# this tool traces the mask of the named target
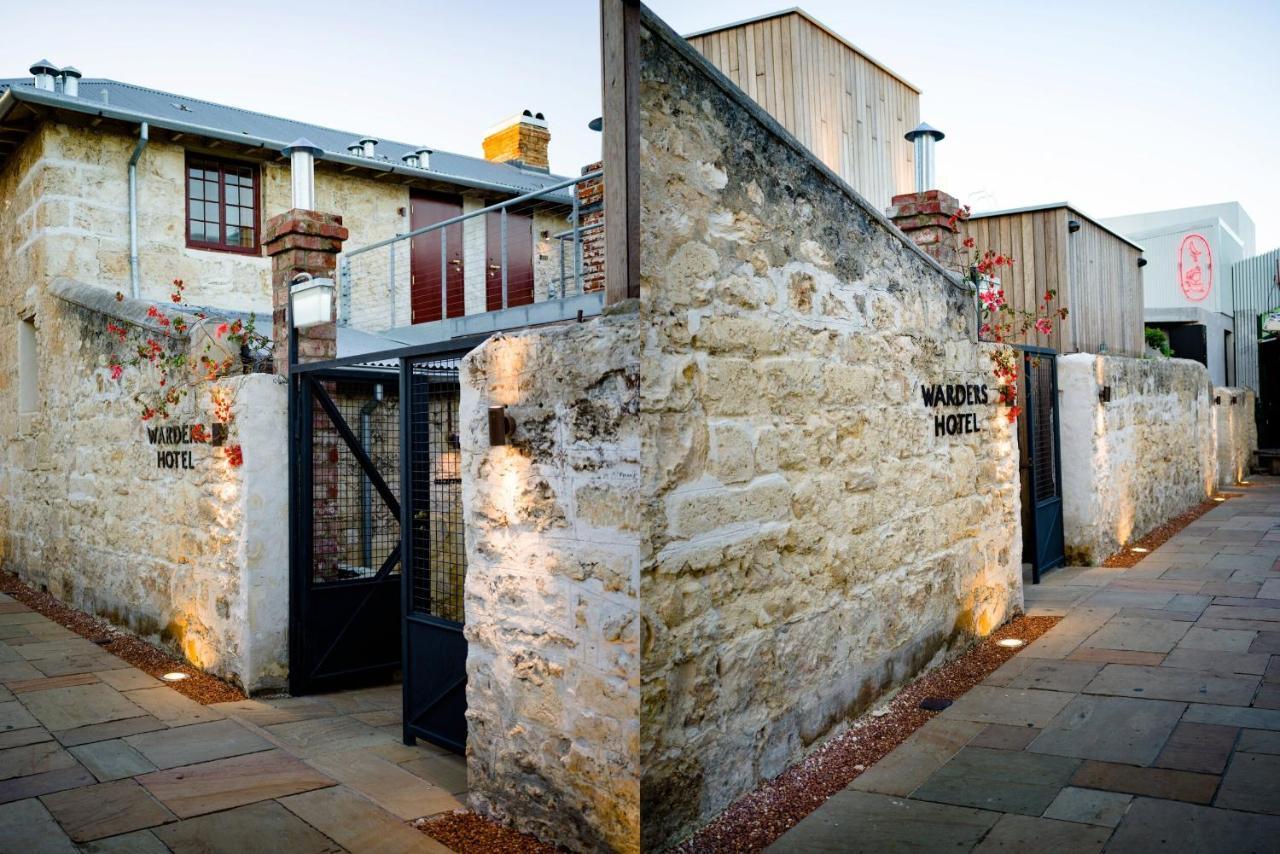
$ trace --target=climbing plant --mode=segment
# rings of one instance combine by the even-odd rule
[[[152,305],[146,313],[151,324],[109,320],[105,329],[120,348],[109,355],[108,369],[111,379],[121,383],[128,371],[137,374],[137,390],[133,395],[142,422],[169,420],[183,399],[205,395],[216,426],[212,432],[197,424],[190,430],[191,441],[209,443],[221,440],[223,453],[229,464],[236,468],[244,462],[241,443],[234,441],[235,388],[219,381],[231,376],[252,372],[253,366],[269,359],[272,343],[270,336],[257,332],[255,317],[218,322],[205,337],[197,355],[189,348],[175,346],[177,339],[190,336],[193,330],[188,317],[194,317],[203,327],[208,315],[185,304],[185,283],[174,278],[170,298],[176,309],[170,313]],[[123,302],[125,296],[117,291],[115,300]]]

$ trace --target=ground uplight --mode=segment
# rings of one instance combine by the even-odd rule
[[[161,677],[164,681],[171,682],[177,682],[189,678],[188,674],[180,672],[170,672],[165,674]]]
[[[1006,648],[1019,648],[1025,644],[1024,640],[1016,638],[1007,638],[998,641],[996,645]]]

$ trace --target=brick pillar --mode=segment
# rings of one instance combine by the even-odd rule
[[[293,209],[268,220],[263,238],[267,254],[272,260],[273,335],[275,372],[281,375],[288,374],[288,325],[287,310],[290,285],[297,274],[305,272],[317,278],[335,278],[337,256],[349,234],[340,216],[308,210]],[[336,322],[332,322],[298,332],[298,362],[321,361],[337,357]]]
[[[961,209],[958,200],[947,193],[937,190],[894,195],[887,214],[894,224],[943,266],[950,270],[956,270],[959,263],[957,240],[959,225],[955,218]]]
[[[582,235],[582,282],[584,292],[603,290],[605,286],[605,232],[603,227],[596,227]],[[602,224],[604,220],[604,181],[602,176],[580,182],[577,186],[580,209],[597,208],[591,212],[580,216],[580,227]],[[582,168],[582,175],[601,170],[604,162],[598,162]]]

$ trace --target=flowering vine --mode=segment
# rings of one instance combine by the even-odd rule
[[[222,378],[250,371],[252,362],[271,350],[271,338],[256,331],[254,315],[246,321],[221,322],[212,332],[212,339],[227,342],[215,352],[213,340],[206,340],[198,358],[184,349],[171,346],[175,337],[186,335],[191,328],[187,313],[204,322],[208,315],[198,310],[169,313],[151,305],[146,315],[160,330],[158,334],[149,326],[124,321],[125,326],[109,320],[106,325],[107,333],[124,346],[131,337],[130,325],[136,328],[135,341],[125,356],[114,353],[109,356],[108,371],[112,380],[120,382],[127,370],[141,371],[149,367],[150,377],[134,395],[141,421],[167,420],[180,402],[206,388],[215,424],[222,427],[211,432],[201,424],[192,426],[190,437],[193,442],[212,443],[219,432],[224,436],[223,453],[230,466],[237,467],[243,464],[243,452],[240,443],[230,441],[234,423],[234,392],[226,386],[217,384]],[[170,301],[180,307],[184,305],[184,281],[174,278]],[[115,300],[124,301],[124,295],[117,291]]]
[[[1053,306],[1057,296],[1056,290],[1048,289],[1032,309],[1016,308],[1009,304],[999,278],[1002,272],[1012,272],[1015,260],[1012,256],[988,249],[979,250],[973,237],[964,237],[962,244],[964,250],[961,274],[972,284],[977,296],[980,312],[979,339],[999,344],[1015,343],[1032,334],[1047,336],[1052,334],[1055,321],[1065,320],[1069,310],[1063,305]],[[998,384],[998,403],[1009,407],[1007,416],[1009,423],[1014,423],[1022,411],[1018,403],[1019,358],[1013,347],[1000,347],[993,352],[993,374]],[[968,218],[971,208],[966,204],[950,217],[949,225],[954,227],[957,221]]]

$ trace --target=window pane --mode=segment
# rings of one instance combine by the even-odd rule
[[[243,228],[240,233],[241,237],[241,245],[244,247],[252,247],[254,244],[254,228]]]
[[[190,182],[189,189],[189,197],[193,199],[203,199],[204,195],[204,183],[201,181],[193,181]]]
[[[205,197],[207,200],[216,201],[219,199],[219,187],[215,180],[205,184]]]
[[[240,230],[238,226],[232,225],[228,225],[226,228],[226,245],[239,245],[240,239]]]
[[[203,203],[192,199],[188,204],[188,217],[194,219],[200,219],[203,213]]]
[[[225,200],[228,205],[236,205],[240,204],[240,191],[238,187],[229,185],[226,188],[226,195]]]
[[[193,219],[190,223],[190,239],[193,241],[204,241],[207,239],[205,235],[205,223]]]
[[[243,207],[239,209],[239,223],[241,226],[252,227],[254,223],[253,209],[249,207]]]

